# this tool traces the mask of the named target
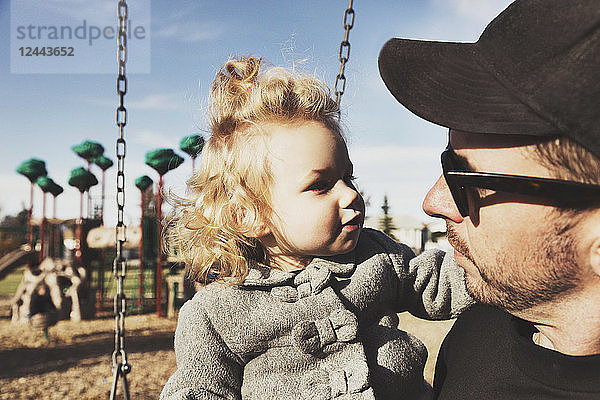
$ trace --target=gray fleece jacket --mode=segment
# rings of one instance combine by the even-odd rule
[[[399,329],[397,313],[408,310],[416,316],[428,319],[447,319],[457,315],[473,302],[464,285],[464,273],[449,256],[440,251],[428,251],[416,257],[410,248],[391,239],[380,231],[364,228],[354,251],[344,255],[327,258],[316,258],[301,272],[285,272],[258,265],[251,268],[248,276],[241,285],[235,286],[213,283],[201,289],[181,308],[175,338],[177,369],[168,381],[161,394],[162,400],[187,399],[311,399],[365,399],[418,399],[428,397],[423,371],[427,356],[426,348],[418,339]]]

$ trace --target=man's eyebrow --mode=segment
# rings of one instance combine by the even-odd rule
[[[473,172],[478,170],[471,164],[467,158],[463,156],[458,154],[452,149],[451,150],[451,156],[453,157],[456,164],[459,169],[463,171],[466,171]]]

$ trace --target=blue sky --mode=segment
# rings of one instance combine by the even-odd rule
[[[186,158],[185,164],[165,175],[165,185],[178,193],[183,193],[192,167],[188,157],[178,149],[180,138],[193,134],[207,134],[203,111],[209,86],[217,69],[231,56],[252,54],[262,56],[275,65],[292,66],[314,73],[332,88],[339,68],[338,51],[343,34],[342,15],[348,4],[347,0],[263,1],[233,1],[153,0],[151,4],[148,66],[151,73],[128,73],[128,92],[124,100],[128,111],[126,173],[126,224],[136,224],[139,217],[139,192],[133,185],[134,179],[145,174],[157,181],[157,174],[144,163],[144,153],[157,148],[170,147]],[[342,116],[359,185],[371,200],[368,215],[378,215],[384,194],[388,195],[392,214],[412,216],[424,222],[432,221],[419,208],[423,197],[440,172],[439,155],[446,142],[445,129],[419,119],[399,105],[384,87],[377,70],[377,54],[387,39],[397,37],[450,41],[475,41],[487,23],[511,2],[507,0],[436,0],[364,1],[356,0],[354,6],[356,13],[355,25],[350,34],[351,51],[346,70],[347,83]],[[66,189],[57,201],[57,217],[62,218],[78,217],[79,192],[66,184],[71,170],[85,163],[69,149],[85,140],[97,141],[105,147],[105,155],[115,161],[115,141],[118,131],[114,123],[117,98],[115,90],[116,62],[114,53],[85,60],[89,66],[109,59],[114,65],[114,73],[87,73],[84,67],[79,73],[11,73],[11,57],[19,57],[11,48],[11,10],[17,0],[0,0],[0,136],[0,215],[13,214],[29,203],[29,182],[14,170],[23,161],[32,157],[44,159],[50,177]],[[116,20],[116,1],[94,0],[48,0],[57,22],[64,13],[78,21],[105,15]],[[116,170],[115,166],[107,171],[107,204],[105,212],[107,225],[113,225],[116,218],[114,190]],[[34,217],[41,217],[41,190],[35,189]],[[128,63],[146,61],[141,49],[137,56],[131,49]],[[136,22],[136,13],[132,6],[129,17]],[[92,196],[99,196],[100,188],[92,188]],[[51,200],[46,213],[51,214]],[[99,177],[99,168],[92,170]]]

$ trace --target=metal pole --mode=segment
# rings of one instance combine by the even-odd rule
[[[141,195],[141,202],[140,204],[141,208],[140,231],[139,254],[139,260],[138,287],[138,305],[142,314],[143,312],[143,307],[144,285],[144,247],[143,243],[144,233],[144,191],[140,191]]]
[[[101,204],[101,212],[100,217],[102,227],[104,224],[104,215],[105,195],[105,170],[102,170],[102,185]]]
[[[82,252],[81,248],[82,234],[83,212],[83,199],[84,197],[83,192],[80,192],[80,217],[77,223],[77,229],[76,248],[75,255],[78,267],[82,265]]]
[[[28,212],[28,242],[32,250],[34,250],[33,237],[32,221],[33,207],[34,186],[33,182],[31,182],[30,193],[30,206]]]
[[[53,222],[50,226],[49,248],[49,256],[52,257],[56,257],[57,255],[57,251],[55,242],[56,238],[56,196],[53,195]]]
[[[88,219],[91,218],[91,196],[90,189],[92,188],[88,188],[87,193],[87,217]],[[87,168],[88,172],[91,172],[91,164],[89,160],[87,163],[88,167]]]
[[[159,175],[158,191],[157,196],[157,230],[158,234],[157,249],[156,283],[156,311],[158,317],[162,317],[162,299],[161,295],[162,283],[162,249],[161,247],[162,227],[161,223],[162,219],[162,196],[163,176]]]
[[[43,196],[43,210],[41,223],[40,228],[40,234],[39,234],[41,246],[39,258],[40,263],[43,261],[45,253],[45,235],[46,213],[46,194],[44,191]]]

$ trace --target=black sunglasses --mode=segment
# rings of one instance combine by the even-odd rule
[[[559,207],[574,208],[581,206],[588,206],[592,203],[600,203],[600,185],[563,180],[526,176],[466,171],[459,168],[453,149],[449,145],[441,155],[443,174],[460,214],[464,217],[468,216],[469,212],[466,187],[486,189],[533,196],[554,201]]]

